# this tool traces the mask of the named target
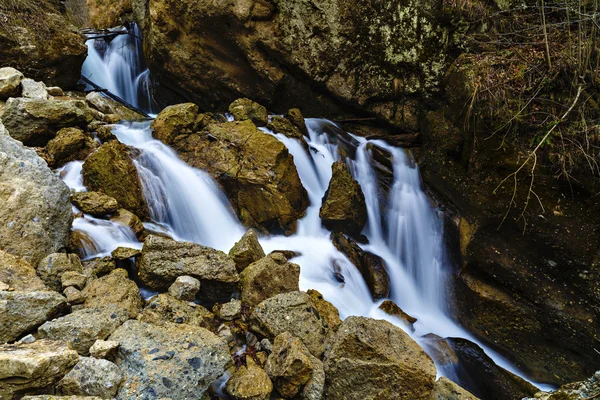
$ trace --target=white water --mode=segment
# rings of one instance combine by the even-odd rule
[[[311,203],[294,236],[266,236],[259,239],[267,253],[274,250],[291,250],[302,254],[293,260],[301,266],[300,286],[302,290],[317,289],[339,309],[342,319],[354,314],[387,320],[400,326],[419,342],[421,336],[430,333],[443,337],[463,337],[479,344],[496,363],[514,373],[523,375],[499,355],[484,346],[447,316],[448,266],[445,259],[442,220],[423,191],[418,169],[407,152],[380,141],[369,141],[349,134],[347,139],[356,143],[355,156],[345,160],[363,190],[368,208],[368,223],[363,232],[370,242],[362,248],[384,258],[391,283],[391,299],[409,314],[417,318],[414,332],[403,322],[379,310],[379,302],[374,302],[364,281],[357,269],[330,241],[330,232],[323,227],[318,215],[321,201],[331,177],[331,164],[340,158],[335,137],[324,133],[331,121],[308,119],[310,155],[296,140],[280,135],[274,135],[287,146],[294,159],[301,180],[308,193]],[[152,219],[178,240],[188,240],[226,251],[239,239],[245,230],[238,221],[224,195],[209,175],[182,162],[170,148],[152,138],[148,122],[117,126],[114,132],[119,140],[141,150],[141,156],[135,161],[151,211]],[[91,79],[128,99],[129,94],[133,105],[139,106],[139,75],[133,77],[135,54],[118,54],[123,49],[113,46],[119,37],[110,44],[104,58],[92,47],[85,72],[91,72],[105,80]],[[93,238],[100,254],[126,242],[130,246],[139,245],[128,233],[123,237],[114,235],[115,229],[120,231],[123,226],[104,225],[86,216],[74,224],[74,228],[83,230]],[[378,188],[368,144],[387,150],[393,158],[394,181],[388,198],[383,198]],[[76,176],[82,165],[71,163],[64,179],[73,189],[84,190],[82,183]],[[341,284],[335,277],[336,267],[345,279]],[[126,53],[135,51],[135,47],[127,47]],[[442,373],[453,374],[445,368]]]

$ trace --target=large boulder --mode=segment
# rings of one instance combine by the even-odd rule
[[[299,285],[300,267],[296,264],[288,262],[286,258],[281,254],[277,253],[273,253],[268,256],[262,258],[246,267],[240,275],[240,284],[241,294],[240,299],[245,306],[251,309],[263,301],[278,294],[299,290]]]
[[[40,325],[62,313],[67,311],[68,307],[66,299],[58,293],[49,291],[23,292],[18,292],[0,291],[0,343],[4,343],[16,340],[24,334],[28,333]]]
[[[78,354],[66,344],[61,342],[45,340],[37,340],[32,343],[21,343],[0,345],[0,398],[7,399],[20,398],[25,394],[45,389],[60,380],[78,360]]]
[[[139,278],[144,284],[153,289],[166,291],[175,281],[180,276],[187,275],[200,280],[201,284],[200,296],[208,300],[217,301],[224,298],[228,299],[235,290],[239,277],[236,271],[234,262],[223,252],[198,244],[187,242],[179,242],[159,236],[151,235],[145,240],[138,266]]]
[[[165,293],[161,293],[151,298],[137,318],[140,321],[158,325],[163,325],[168,323],[185,324],[202,327],[208,329],[213,328],[214,322],[214,315],[204,307],[193,302],[188,302],[176,299]]]
[[[3,15],[4,21],[0,27],[0,58],[4,63],[17,69],[27,76],[38,81],[42,80],[52,86],[57,86],[70,89],[75,87],[81,74],[81,67],[87,55],[87,48],[85,44],[85,39],[71,22],[71,17],[66,15],[62,2],[47,0],[41,0],[33,2],[25,1],[5,3],[0,4],[0,11]]]
[[[83,273],[83,267],[80,259],[76,254],[54,253],[47,256],[39,262],[36,268],[38,276],[42,279],[47,286],[53,290],[57,291],[61,291],[62,287],[62,277],[65,272],[72,272]]]
[[[124,269],[119,268],[106,275],[87,284],[82,293],[85,298],[84,307],[89,308],[111,308],[117,307],[124,308],[128,313],[130,318],[135,318],[138,314],[143,304],[139,288],[136,283],[130,280],[127,273]]]
[[[80,210],[85,213],[94,216],[103,216],[117,212],[119,208],[116,199],[103,193],[95,192],[79,192],[73,194],[71,198],[72,203]]]
[[[425,352],[401,329],[386,321],[360,317],[350,317],[342,323],[334,337],[330,340],[324,362],[326,376],[325,399],[353,399],[376,398],[417,400],[428,399],[433,388],[436,376],[436,370],[433,362]]]
[[[262,302],[255,308],[251,316],[251,329],[269,338],[273,338],[284,332],[289,332],[300,339],[313,355],[320,358],[325,350],[325,341],[329,333],[329,328],[313,306],[310,296],[306,293],[298,291],[276,295]]]
[[[124,380],[119,389],[118,398],[149,398],[197,399],[201,398],[213,381],[223,374],[232,361],[227,344],[206,329],[185,324],[178,325],[170,324],[159,326],[133,320],[128,320],[109,339],[120,343],[116,361],[124,376]]]
[[[63,128],[57,132],[56,136],[47,143],[46,150],[52,163],[52,167],[59,167],[70,161],[79,160],[83,160],[97,148],[98,144],[91,134],[85,132],[78,128]]]
[[[119,368],[113,363],[106,360],[87,357],[81,357],[76,365],[57,384],[57,391],[64,395],[96,396],[105,399],[112,399],[116,394],[119,386],[122,380],[122,375]]]
[[[116,199],[120,207],[125,208],[144,220],[149,219],[149,209],[144,196],[141,182],[136,168],[132,160],[135,155],[133,149],[117,141],[111,141],[104,144],[94,153],[87,158],[82,169],[84,183],[88,189],[101,192]]]
[[[329,186],[323,198],[322,206],[319,215],[324,226],[331,230],[341,232],[355,236],[359,235],[367,221],[367,212],[365,198],[361,188],[357,181],[352,178],[347,166],[344,162],[339,161],[332,164],[332,177],[330,181]]]
[[[4,67],[0,69],[0,100],[5,100],[11,97],[17,97],[20,93],[21,89],[20,85],[24,77],[21,72],[11,67]]]
[[[63,249],[66,245],[72,219],[71,207],[69,201],[69,189],[47,166],[34,150],[25,148],[22,144],[8,136],[6,130],[0,121],[0,249],[23,258],[31,264],[36,265],[46,255]]]
[[[11,98],[7,102],[0,116],[11,136],[28,146],[37,146],[42,147],[55,137],[60,129],[70,127],[85,128],[92,120],[92,114],[85,102],[78,100],[55,100],[20,98]]]
[[[214,121],[201,130],[195,123],[195,108],[187,105],[176,108],[170,108],[158,115],[153,124],[154,136],[164,141],[175,149],[183,160],[192,166],[209,172],[222,186],[242,222],[246,225],[265,231],[292,233],[295,229],[296,221],[303,216],[309,203],[307,193],[302,185],[294,164],[293,157],[282,143],[272,136],[261,131],[249,120],[219,123]]]
[[[28,262],[23,259],[0,250],[0,282],[4,283],[14,290],[19,291],[43,291],[47,289],[43,281],[37,276],[36,271]]]
[[[104,340],[109,336],[123,323],[130,317],[125,309],[114,308],[109,308],[81,309],[67,315],[45,323],[38,328],[39,337],[54,340],[59,340],[67,343],[81,355],[88,355],[90,347],[94,344],[96,340]]]

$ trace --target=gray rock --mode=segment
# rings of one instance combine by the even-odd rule
[[[38,274],[48,287],[56,291],[61,291],[62,287],[62,275],[67,272],[72,272],[83,273],[83,267],[78,256],[74,254],[59,253],[55,253],[49,255],[39,262],[36,268]]]
[[[38,340],[32,343],[23,343],[0,345],[0,398],[7,399],[19,398],[21,393],[37,389],[45,389],[61,379],[78,360],[77,352],[71,349],[64,343],[46,340]]]
[[[193,301],[195,298],[201,287],[200,281],[190,276],[185,275],[183,276],[179,276],[175,281],[169,288],[168,291],[170,295],[177,299],[187,301]]]
[[[80,355],[88,355],[90,347],[99,339],[104,340],[109,336],[121,325],[128,319],[128,314],[126,310],[116,308],[93,309],[85,308],[74,312],[63,317],[44,323],[38,330],[39,337],[55,340],[60,340],[69,343],[73,349],[77,350]]]
[[[16,340],[23,334],[30,331],[64,311],[68,308],[66,299],[58,293],[49,291],[43,292],[14,292],[0,291],[0,343],[4,343]]]
[[[302,292],[291,292],[274,296],[260,303],[251,315],[251,329],[267,337],[274,337],[285,332],[289,332],[300,339],[313,355],[320,358],[325,350],[325,341],[329,331],[326,323],[319,315],[312,303],[309,294]]]
[[[0,117],[13,138],[20,141],[25,145],[43,147],[55,136],[57,131],[66,127],[77,127],[84,128],[92,121],[92,115],[85,102],[78,100],[53,100],[18,98],[11,98],[6,103],[5,107],[1,112]]]
[[[10,137],[0,121],[0,249],[23,258],[34,266],[46,255],[65,248],[72,220],[72,214],[69,199],[69,189],[47,166],[34,150],[29,149]]]
[[[163,398],[182,399],[200,399],[214,380],[223,374],[232,361],[228,347],[221,339],[205,329],[184,324],[179,325],[169,324],[159,326],[133,320],[129,320],[124,324],[111,336],[110,340],[120,342],[120,347],[115,361],[124,375],[124,380],[118,392],[118,399],[141,399],[146,400]]]
[[[57,390],[60,394],[67,395],[76,395],[95,396],[106,399],[112,399],[116,394],[119,386],[123,378],[120,369],[113,363],[107,360],[88,357],[81,357],[78,362],[69,373],[67,373],[57,385]]]
[[[24,77],[22,73],[14,68],[8,67],[0,68],[0,100],[5,100],[11,97],[15,97],[19,96],[21,89],[20,85]]]
[[[42,82],[37,82],[32,79],[26,78],[21,81],[22,91],[22,98],[41,99],[47,100],[49,97],[48,93],[46,89],[46,85]]]

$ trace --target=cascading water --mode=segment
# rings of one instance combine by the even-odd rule
[[[342,319],[353,314],[388,320],[400,326],[428,351],[427,343],[421,336],[431,333],[444,337],[462,337],[478,343],[497,364],[514,373],[519,373],[499,355],[485,347],[448,317],[446,292],[450,273],[445,256],[442,220],[422,189],[418,168],[405,151],[391,146],[382,141],[370,140],[344,133],[352,144],[352,156],[344,160],[363,190],[368,210],[368,222],[363,232],[369,242],[362,248],[383,258],[390,277],[391,299],[409,314],[417,318],[413,331],[402,321],[385,313],[378,308],[381,302],[374,302],[367,286],[357,268],[332,244],[329,231],[322,226],[319,214],[322,199],[331,178],[331,164],[340,158],[338,138],[326,133],[333,128],[339,130],[332,122],[307,118],[309,152],[296,140],[262,129],[282,141],[293,156],[301,180],[309,195],[310,205],[294,236],[264,236],[259,239],[266,253],[275,250],[291,250],[300,253],[293,261],[301,266],[300,286],[302,290],[313,288],[318,290],[339,309]],[[154,230],[158,225],[176,239],[191,241],[226,251],[239,239],[245,230],[234,214],[224,194],[208,174],[187,165],[169,147],[151,137],[150,122],[119,125],[113,132],[119,140],[140,150],[141,154],[135,162],[152,215]],[[84,71],[103,78],[93,81],[129,98],[134,106],[139,106],[137,74],[131,73],[140,65],[136,46],[121,48],[114,44],[123,39],[118,37],[111,42],[103,55],[95,51],[93,43],[88,42],[91,49]],[[113,234],[125,228],[111,223],[106,226],[87,215],[75,221],[74,228],[84,230],[96,244],[96,252],[103,254],[119,245],[139,246],[130,230],[123,236]],[[378,186],[371,151],[373,147],[388,152],[393,163],[393,183],[386,197]],[[81,162],[68,164],[62,173],[64,181],[76,190],[85,190],[80,178]],[[455,366],[438,368],[438,372],[456,379],[457,373],[451,369],[461,367]],[[334,268],[345,277],[343,284],[334,276]]]

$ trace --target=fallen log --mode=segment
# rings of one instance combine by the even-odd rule
[[[125,107],[143,116],[148,119],[153,119],[150,115],[140,109],[129,103],[125,100],[118,96],[112,93],[107,89],[101,87],[93,82],[85,76],[81,76],[81,80],[87,84],[94,88],[94,91],[100,92],[123,105]]]

